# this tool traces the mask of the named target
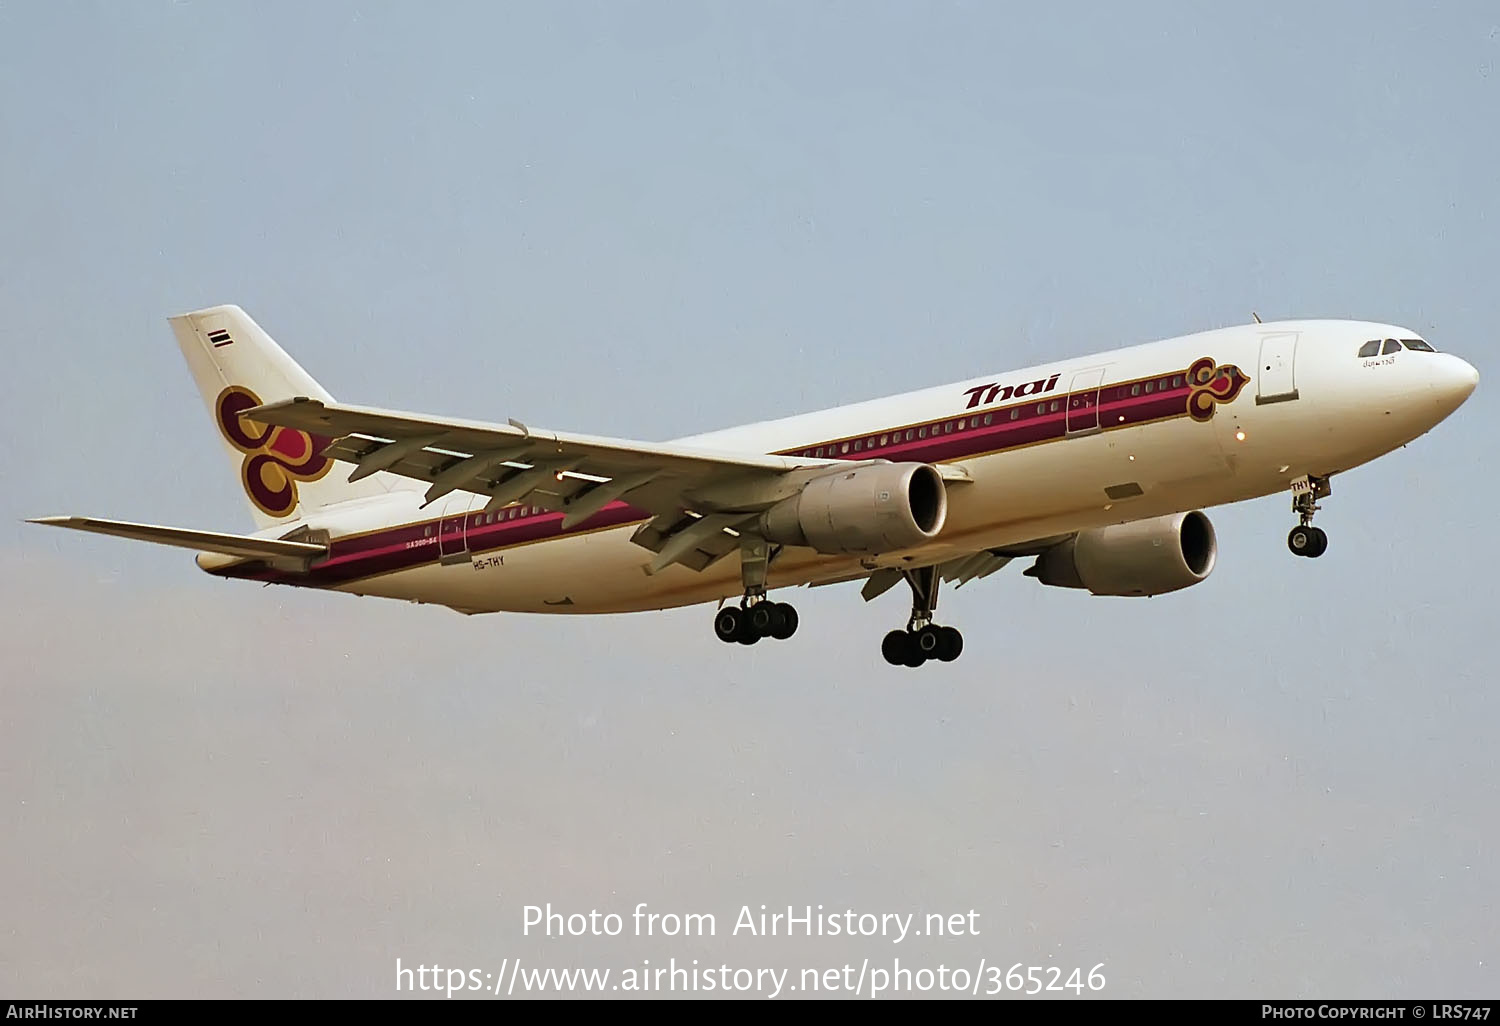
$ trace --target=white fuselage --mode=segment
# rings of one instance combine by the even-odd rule
[[[883,566],[924,565],[989,548],[1011,547],[1105,525],[1229,503],[1286,490],[1297,476],[1342,472],[1398,448],[1432,428],[1467,398],[1478,376],[1456,356],[1406,349],[1372,358],[1356,355],[1368,340],[1419,338],[1398,326],[1351,321],[1289,321],[1215,330],[680,440],[716,449],[864,460],[943,462],[966,470],[970,481],[949,484],[947,522],[935,542],[918,549],[866,557],[834,557],[789,547],[771,564],[769,588],[848,578]],[[593,613],[660,609],[740,596],[739,559],[723,558],[700,572],[678,565],[648,575],[651,553],[631,541],[631,533],[649,514],[618,503],[577,527],[561,531],[562,515],[522,504],[484,515],[486,497],[457,492],[423,509],[420,491],[402,491],[309,512],[301,524],[331,533],[333,554],[303,581],[275,574],[230,574],[445,605],[467,612],[507,611]],[[1190,368],[1205,359],[1213,364],[1207,396],[1187,378]]]

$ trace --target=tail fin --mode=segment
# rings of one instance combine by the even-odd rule
[[[168,319],[237,473],[259,529],[289,523],[308,510],[354,498],[384,494],[388,489],[375,477],[350,484],[321,453],[331,440],[290,429],[268,426],[241,419],[238,412],[266,403],[302,396],[330,402],[333,398],[274,342],[241,308],[228,304]]]

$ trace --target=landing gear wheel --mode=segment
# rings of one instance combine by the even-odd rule
[[[772,636],[776,628],[781,626],[784,618],[781,614],[778,603],[763,601],[749,607],[747,611],[747,618],[749,626],[757,638]]]
[[[1312,548],[1305,554],[1311,558],[1315,558],[1321,556],[1327,550],[1328,542],[1328,538],[1326,532],[1320,528],[1313,527],[1309,529],[1312,535]]]
[[[882,642],[881,650],[883,656],[888,663],[894,666],[905,665],[910,638],[909,633],[903,630],[892,630],[886,634]]]
[[[1291,530],[1287,539],[1288,548],[1294,555],[1303,556],[1308,556],[1312,555],[1315,543],[1313,528],[1298,525]]]
[[[941,643],[937,658],[942,661],[949,662],[956,660],[963,650],[963,640],[962,635],[956,628],[948,627],[940,627]]]
[[[714,624],[714,630],[718,639],[729,644],[738,641],[745,623],[745,619],[743,611],[737,607],[729,606],[719,610],[715,617]]]
[[[916,649],[920,652],[924,659],[937,659],[946,647],[945,642],[944,629],[934,624],[929,624],[913,634],[913,639]]]
[[[787,640],[796,632],[799,622],[798,615],[794,607],[786,603],[778,603],[777,608],[780,614],[780,620],[776,628],[772,629],[771,636],[777,640]]]

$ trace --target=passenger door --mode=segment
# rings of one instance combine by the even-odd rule
[[[1278,333],[1264,335],[1261,340],[1259,363],[1257,369],[1257,392],[1256,401],[1258,405],[1298,399],[1295,376],[1295,361],[1298,333]]]
[[[439,561],[444,564],[468,561],[469,557],[467,542],[467,517],[470,501],[468,495],[460,495],[449,498],[439,522],[438,544],[439,548]]]
[[[1066,415],[1066,433],[1072,435],[1097,430],[1099,426],[1099,409],[1100,387],[1104,373],[1103,367],[1079,372],[1072,377]]]

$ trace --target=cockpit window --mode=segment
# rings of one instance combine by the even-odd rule
[[[1381,342],[1379,339],[1368,341],[1359,349],[1358,354],[1359,358],[1366,358],[1378,355],[1381,347]]]
[[[1402,339],[1401,342],[1408,350],[1426,352],[1436,352],[1428,343],[1420,339]]]
[[[1388,355],[1399,352],[1401,348],[1401,344],[1396,339],[1385,339],[1382,355]]]

